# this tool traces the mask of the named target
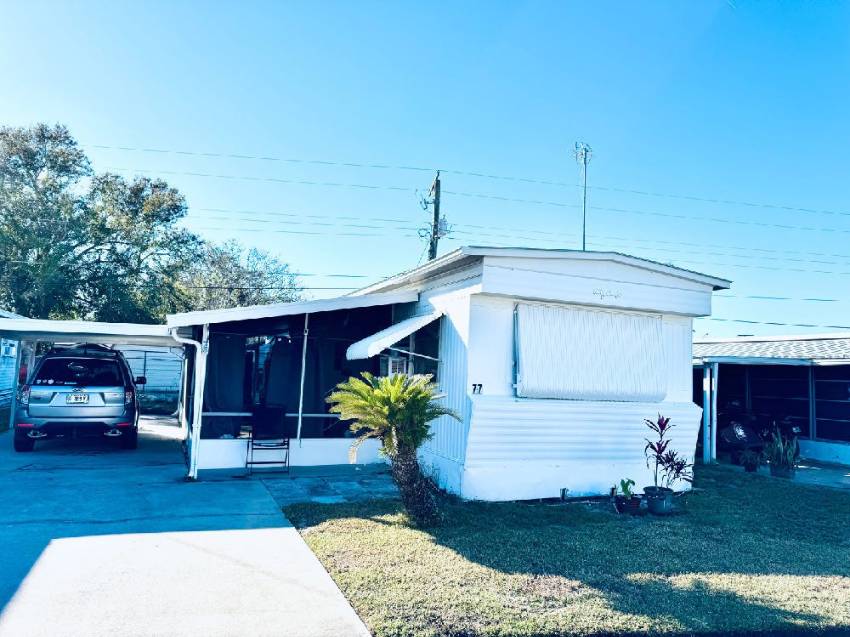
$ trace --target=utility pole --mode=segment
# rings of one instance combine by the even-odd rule
[[[583,181],[582,230],[582,251],[586,251],[586,220],[587,198],[587,167],[592,155],[592,149],[586,142],[575,142],[575,153],[576,160],[582,168]]]
[[[441,183],[440,180],[440,171],[438,170],[431,188],[429,195],[432,199],[433,207],[433,221],[432,221],[428,260],[434,260],[437,256],[438,241],[441,235],[440,202]]]

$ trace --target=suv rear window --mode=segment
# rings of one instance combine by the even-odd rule
[[[123,382],[118,364],[112,360],[71,358],[51,358],[44,361],[32,383],[36,385],[113,386],[123,386]]]

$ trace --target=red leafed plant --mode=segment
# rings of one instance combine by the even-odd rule
[[[656,421],[645,419],[646,425],[657,435],[655,440],[646,439],[645,453],[647,460],[647,467],[654,467],[654,487],[662,486],[669,489],[677,480],[692,481],[693,476],[691,464],[674,450],[667,450],[670,440],[665,437],[672,427],[669,417],[664,417],[659,414]],[[659,479],[663,484],[659,485]]]

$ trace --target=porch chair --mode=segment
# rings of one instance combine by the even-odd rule
[[[285,409],[280,407],[258,407],[253,410],[246,454],[246,468],[249,475],[253,472],[253,467],[260,465],[268,466],[276,465],[284,472],[289,472],[289,459],[290,441],[285,423]],[[255,451],[261,451],[261,457],[266,459],[257,460],[253,457]],[[278,457],[269,458],[267,452],[280,452]]]

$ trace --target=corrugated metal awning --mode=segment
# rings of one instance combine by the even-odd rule
[[[380,331],[351,345],[347,350],[346,356],[348,360],[357,360],[370,358],[376,355],[439,318],[443,312],[435,312],[427,315],[413,317],[402,321]]]

